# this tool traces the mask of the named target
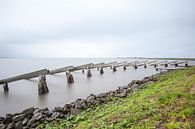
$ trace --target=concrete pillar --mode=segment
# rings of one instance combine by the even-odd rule
[[[147,68],[147,66],[148,65],[144,64],[144,68]]]
[[[99,65],[97,68],[97,71],[99,71]]]
[[[124,70],[126,70],[126,66],[124,64],[123,69]]]
[[[67,71],[66,74],[67,82],[68,84],[73,83],[74,83],[74,79],[72,73],[71,75],[70,71]]]
[[[5,83],[3,84],[4,92],[8,92],[9,90],[8,83]]]
[[[100,67],[100,74],[104,74],[104,71],[102,67]]]
[[[84,69],[82,69],[82,73],[84,73]]]
[[[115,72],[117,71],[115,65],[114,64],[112,68],[114,73]]]
[[[186,67],[188,67],[188,63],[186,61],[185,66]]]
[[[135,62],[134,67],[134,69],[137,69],[138,68]]]
[[[92,76],[90,68],[87,68],[87,77],[91,77]]]
[[[41,75],[39,76],[38,89],[38,93],[40,94],[44,94],[49,92],[49,90],[47,86],[46,80],[46,76],[45,75]]]
[[[178,67],[178,63],[175,63],[175,67]]]
[[[168,67],[168,65],[169,64],[165,63],[165,67]]]

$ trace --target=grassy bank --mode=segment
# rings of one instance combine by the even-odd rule
[[[51,129],[78,128],[77,129],[103,128],[131,128],[135,129],[154,128],[187,128],[191,129],[195,128],[195,73],[195,67],[191,67],[183,70],[178,70],[167,73],[162,75],[158,77],[158,81],[154,83],[150,83],[146,89],[142,89],[138,91],[131,93],[128,97],[124,98],[120,98],[112,97],[113,100],[105,104],[90,108],[84,111],[79,115],[75,116],[71,116],[70,118],[62,120],[57,120],[51,123],[46,123],[46,128]],[[43,127],[42,123],[39,127]]]

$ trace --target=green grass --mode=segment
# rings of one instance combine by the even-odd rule
[[[91,107],[84,111],[79,115],[75,116],[71,116],[70,118],[66,119],[57,120],[51,123],[47,123],[39,125],[39,127],[44,127],[45,125],[47,129],[62,129],[66,128],[87,129],[94,129],[99,128],[110,129],[114,128],[119,129],[127,128],[138,129],[166,128],[171,129],[178,129],[182,128],[187,129],[191,129],[195,128],[195,67],[191,67],[183,70],[178,70],[166,73],[158,77],[158,81],[154,83],[150,83],[146,89],[142,89],[138,91],[131,93],[128,97],[124,98],[119,98],[113,97],[111,101],[106,104],[95,106],[97,107]]]

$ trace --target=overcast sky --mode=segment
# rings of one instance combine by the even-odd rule
[[[126,56],[159,57],[195,57],[195,0],[0,0],[0,57],[117,57]]]

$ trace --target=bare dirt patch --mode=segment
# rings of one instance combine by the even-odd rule
[[[192,94],[195,94],[195,85],[193,85],[190,89],[190,91],[188,91]]]

